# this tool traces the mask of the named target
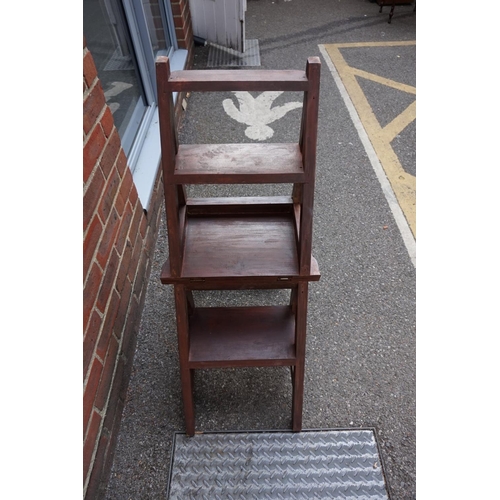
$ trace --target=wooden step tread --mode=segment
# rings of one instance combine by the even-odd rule
[[[180,276],[171,276],[169,258],[163,265],[160,278],[163,284],[171,284],[182,283],[192,289],[279,288],[287,288],[302,281],[319,281],[320,273],[316,259],[311,255],[311,265],[309,274],[300,275],[298,263],[297,220],[289,197],[263,197],[254,204],[247,204],[244,198],[196,199],[188,198],[186,221],[184,227],[184,249]]]
[[[231,367],[244,366],[272,366],[293,365],[295,361],[295,321],[291,306],[271,306],[265,307],[203,308],[196,308],[189,318],[190,348],[189,357],[189,368]]]
[[[268,144],[245,143],[243,144],[207,144],[179,145],[174,174],[174,182],[180,184],[233,183],[297,183],[304,182],[305,178],[302,162],[302,156],[298,143]]]
[[[182,277],[190,278],[282,276],[298,275],[298,259],[294,216],[290,214],[262,215],[249,214],[251,215],[187,217],[185,233],[185,247],[182,271]]]

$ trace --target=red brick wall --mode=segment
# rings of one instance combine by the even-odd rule
[[[83,331],[84,427],[83,472],[85,497],[94,500],[107,481],[130,373],[138,328],[148,280],[151,258],[157,234],[159,207],[163,201],[161,179],[159,174],[147,216],[140,203],[112,115],[106,103],[91,54],[85,46],[83,52],[83,114],[83,173],[84,190],[83,199],[83,304],[84,318]]]
[[[189,6],[189,0],[171,0],[172,11],[174,18],[175,29],[179,48],[187,49],[191,52],[193,41],[192,24]]]
[[[159,220],[159,208],[163,200],[163,188],[160,168],[147,215],[141,205],[111,112],[107,105],[92,57],[84,41],[83,56],[83,235],[84,239],[83,248],[83,378],[84,382],[83,409],[83,471],[84,497],[89,500],[103,498],[110,471],[131,370],[140,318],[143,307]],[[179,48],[189,49],[187,67],[191,67],[193,42],[188,0],[172,0],[172,8],[176,21],[176,32]],[[176,105],[176,120],[180,117],[182,95]]]

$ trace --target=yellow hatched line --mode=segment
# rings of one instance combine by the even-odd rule
[[[411,104],[401,113],[382,129],[383,132],[387,141],[390,142],[412,122],[416,119],[416,101]]]
[[[416,95],[416,87],[412,86],[395,81],[363,70],[347,66],[347,70],[356,75],[392,88]]]
[[[331,44],[324,46],[339,74],[346,88],[357,111],[362,124],[365,129],[389,181],[414,237],[416,237],[416,177],[405,172],[398,158],[390,144],[391,140],[407,125],[411,123],[414,109],[413,104],[384,128],[381,127],[368,101],[357,80],[356,75],[363,76],[370,75],[370,79],[393,87],[395,82],[376,75],[351,68],[346,62],[339,49],[351,47],[381,47],[407,45],[415,45],[416,42],[374,42],[368,43]],[[399,84],[398,89],[414,93],[414,87]]]
[[[335,44],[325,45],[325,48],[331,47],[344,48],[369,47],[377,47],[400,46],[409,46],[416,45],[416,41],[398,41],[376,42],[361,42],[339,43]]]

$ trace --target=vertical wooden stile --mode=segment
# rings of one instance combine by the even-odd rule
[[[303,186],[302,191],[302,201],[300,231],[300,247],[299,249],[300,271],[301,276],[310,274],[312,243],[312,223],[314,199],[316,155],[318,112],[319,105],[320,61],[318,57],[310,57],[307,62],[306,73],[309,83],[305,105],[306,109],[303,115],[304,120],[301,139],[304,171],[306,175],[306,181]]]
[[[159,119],[160,125],[160,136],[162,156],[161,158],[163,174],[164,192],[170,254],[170,271],[173,278],[181,275],[181,239],[178,215],[179,193],[172,181],[175,164],[175,157],[178,149],[175,124],[173,98],[168,86],[168,82],[170,75],[170,66],[168,57],[161,56],[156,59],[156,67],[158,98],[158,105],[161,110]]]

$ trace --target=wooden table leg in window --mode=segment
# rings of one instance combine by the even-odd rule
[[[416,10],[416,0],[377,0],[378,4],[380,7],[379,13],[382,13],[382,10],[384,6],[389,5],[391,6],[391,10],[390,10],[388,22],[389,24],[391,23],[395,8],[396,5],[410,5],[414,3],[415,3],[414,9],[413,12],[417,11]]]

